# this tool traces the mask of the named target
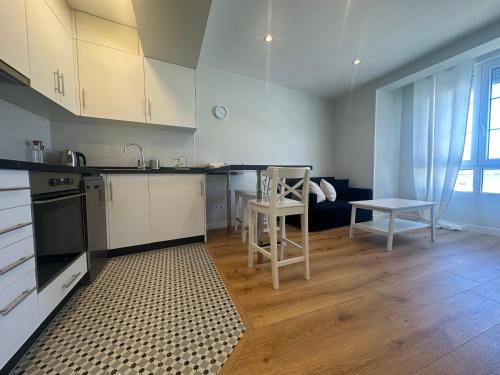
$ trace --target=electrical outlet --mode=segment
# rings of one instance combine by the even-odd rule
[[[217,211],[224,210],[224,204],[222,203],[218,203],[214,205],[214,210]]]

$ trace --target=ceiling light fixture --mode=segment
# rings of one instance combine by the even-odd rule
[[[274,39],[273,38],[271,34],[267,34],[264,39],[266,42],[270,42]]]
[[[359,65],[361,62],[362,61],[358,58],[354,60],[353,63],[355,65]]]

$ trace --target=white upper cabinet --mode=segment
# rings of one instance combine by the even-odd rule
[[[166,125],[195,128],[195,73],[193,69],[188,68],[145,57],[144,62],[145,89],[146,95],[146,122],[154,124]]]
[[[205,235],[205,196],[204,175],[200,174],[151,174],[149,178],[150,210],[151,234],[151,241],[156,242]]]
[[[75,111],[75,74],[74,69],[72,39],[70,34],[45,1],[39,0],[27,0],[28,41],[31,78],[31,87],[73,112]]]
[[[70,35],[72,35],[71,16],[71,12],[69,7],[65,0],[45,0],[45,1]],[[32,0],[27,0],[30,1]]]
[[[2,38],[0,42],[0,60],[1,60],[27,77],[31,77],[30,76],[27,36],[25,0],[0,0],[0,34]]]
[[[108,239],[108,247],[112,249],[139,245],[151,242],[150,235],[149,201],[148,178],[148,174],[115,174],[111,175],[106,175],[106,187]]]
[[[107,47],[78,40],[77,44],[80,91],[81,115],[84,116],[120,120],[145,123],[144,75],[142,56]]]

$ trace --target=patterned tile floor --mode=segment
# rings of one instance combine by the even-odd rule
[[[106,267],[91,286],[79,288],[73,296],[27,352],[12,372],[14,374],[215,374],[216,375],[246,329],[203,243],[109,259]]]

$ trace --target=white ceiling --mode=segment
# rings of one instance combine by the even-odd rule
[[[134,11],[131,0],[66,0],[70,7],[74,9],[119,23],[136,28],[137,26]]]
[[[495,19],[500,16],[500,0],[213,0],[200,57],[200,63],[239,74],[314,93],[327,97],[334,97],[403,65]],[[267,32],[271,32],[274,39],[269,45],[262,40]],[[360,65],[354,66],[351,62],[358,57],[363,61]]]

